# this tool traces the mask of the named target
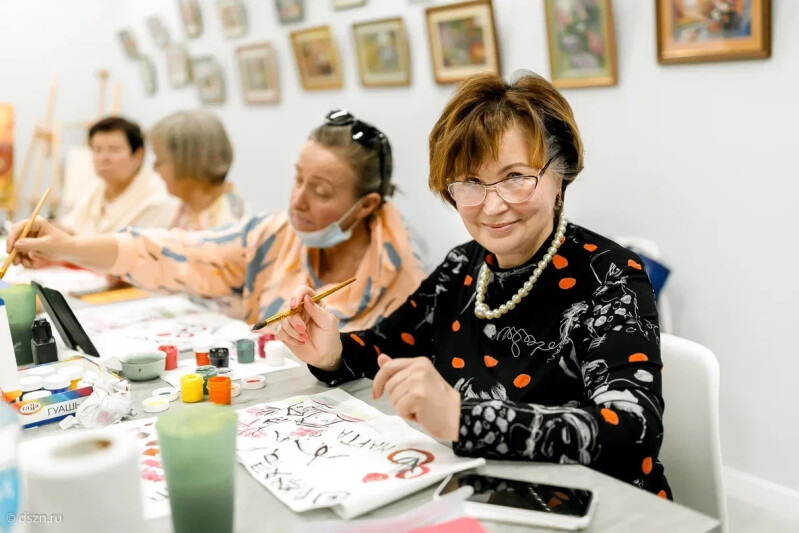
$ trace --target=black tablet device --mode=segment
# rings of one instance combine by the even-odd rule
[[[59,291],[47,288],[36,282],[30,284],[36,289],[45,310],[48,314],[65,344],[71,349],[83,352],[84,354],[96,357],[101,356],[91,341],[63,296]]]

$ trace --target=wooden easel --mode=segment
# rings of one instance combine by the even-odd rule
[[[44,165],[48,159],[50,163],[50,185],[52,192],[50,198],[48,215],[54,213],[57,208],[60,189],[61,173],[59,160],[61,137],[60,127],[54,120],[54,110],[57,82],[57,77],[53,74],[46,110],[44,122],[35,125],[31,140],[26,151],[15,189],[18,200],[24,187],[35,156],[35,165],[31,190],[27,198],[30,212],[32,212],[42,193]],[[12,208],[9,212],[9,219],[14,219],[16,209]],[[14,201],[15,208],[19,208],[19,203]]]
[[[45,216],[52,218],[57,212],[61,197],[61,190],[63,183],[63,173],[60,165],[62,128],[87,130],[99,119],[105,116],[107,85],[109,76],[108,71],[101,69],[96,74],[99,84],[97,115],[88,121],[70,122],[62,125],[54,120],[54,109],[57,85],[57,77],[54,73],[51,84],[44,121],[36,125],[14,187],[16,199],[13,203],[13,207],[8,209],[8,219],[13,220],[19,205],[19,201],[35,158],[32,187],[27,197],[27,201],[31,212],[40,197],[43,185],[44,165],[49,159],[50,169],[50,186],[52,190],[49,202],[49,208]],[[117,115],[120,107],[121,87],[118,81],[114,86],[110,114]]]

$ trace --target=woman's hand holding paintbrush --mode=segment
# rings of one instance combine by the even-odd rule
[[[338,329],[338,320],[326,307],[322,301],[313,301],[321,298],[325,293],[315,296],[315,292],[307,287],[302,287],[294,291],[290,300],[290,310],[296,312],[280,320],[276,336],[302,361],[308,364],[327,371],[335,370],[340,366],[342,347]],[[353,279],[333,288],[337,289],[355,280]]]

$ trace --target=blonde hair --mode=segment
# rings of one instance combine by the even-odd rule
[[[178,111],[162,119],[154,125],[150,133],[152,141],[160,143],[168,152],[174,163],[176,176],[180,179],[188,178],[213,184],[223,183],[233,161],[233,149],[226,131],[221,121],[211,113],[199,110]]]
[[[471,76],[461,83],[443,111],[429,137],[430,163],[429,187],[434,193],[454,206],[455,202],[448,194],[447,187],[457,176],[474,171],[488,158],[497,159],[501,138],[510,127],[519,126],[526,133],[530,148],[530,163],[540,169],[550,159],[548,170],[562,178],[561,196],[583,168],[583,146],[571,107],[558,90],[542,77],[529,71],[523,71],[520,76],[515,76],[511,83],[506,83],[496,74],[488,73]],[[556,217],[562,208],[556,207]]]

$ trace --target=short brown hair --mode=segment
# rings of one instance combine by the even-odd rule
[[[169,152],[175,167],[175,174],[178,179],[189,178],[214,184],[223,183],[233,161],[233,149],[223,124],[214,114],[201,110],[177,111],[162,119],[152,127],[150,134],[152,142],[157,142]]]
[[[98,133],[106,133],[118,131],[124,134],[128,142],[132,154],[144,146],[144,138],[139,125],[127,119],[117,116],[109,116],[98,121],[91,126],[88,133],[88,141],[90,145],[93,137]]]
[[[530,141],[530,164],[541,168],[547,160],[551,160],[548,170],[563,177],[562,194],[583,168],[583,146],[571,108],[563,96],[547,81],[539,75],[526,71],[508,84],[495,73],[484,73],[472,76],[462,82],[444,109],[429,137],[430,164],[429,187],[434,193],[454,206],[455,202],[447,192],[447,186],[457,176],[474,171],[490,157],[496,160],[502,136],[510,128],[517,124],[528,134]]]

